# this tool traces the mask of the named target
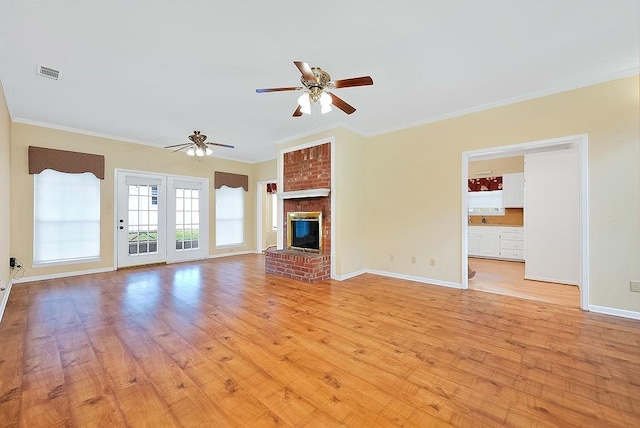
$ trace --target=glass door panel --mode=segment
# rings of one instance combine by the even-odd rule
[[[170,191],[169,200],[171,201],[168,214],[168,223],[176,228],[167,235],[172,237],[173,245],[169,244],[168,261],[176,261],[193,260],[208,257],[208,251],[208,179],[190,181],[169,178],[168,186]]]
[[[128,191],[129,202],[128,215],[129,220],[128,229],[128,249],[129,255],[158,254],[158,185],[128,185]]]
[[[197,250],[199,246],[199,190],[195,189],[186,189],[180,188],[176,190],[176,226],[175,243],[177,251],[193,250]]]
[[[166,261],[166,254],[164,240],[166,235],[163,222],[165,215],[164,198],[161,191],[166,179],[162,176],[145,175],[123,172],[118,172],[118,215],[117,222],[118,242],[117,246],[118,260],[118,267],[137,265]]]

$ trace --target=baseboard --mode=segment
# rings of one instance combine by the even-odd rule
[[[102,268],[89,270],[68,272],[35,276],[25,277],[20,278],[13,281],[15,283],[21,283],[54,279],[69,277],[109,272],[116,270],[116,267],[108,267],[106,268]]]
[[[350,279],[359,276],[363,274],[368,273],[366,269],[365,269],[353,272],[343,275],[338,275],[331,279],[334,279],[338,281],[342,281]]]
[[[247,250],[249,251],[245,251],[233,252],[210,255],[206,258],[211,259],[233,256],[242,255],[253,254],[257,254],[255,250]]]
[[[526,280],[530,280],[544,282],[562,284],[566,285],[579,286],[579,282],[565,281],[560,280],[531,276],[526,276],[525,274],[524,279]]]
[[[2,300],[0,303],[0,321],[1,323],[2,319],[6,306],[8,302],[10,292],[12,288],[13,282],[13,280],[10,280],[5,290],[3,295]]]
[[[428,284],[433,285],[442,286],[452,288],[461,289],[462,285],[458,283],[451,282],[433,279],[401,274],[390,272],[374,270],[365,270],[367,271],[362,273],[369,273],[382,276],[406,280]]]
[[[619,309],[613,308],[594,305],[589,305],[589,311],[602,314],[610,315],[627,318],[638,320],[640,320],[640,312]]]

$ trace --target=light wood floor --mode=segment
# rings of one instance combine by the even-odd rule
[[[477,272],[473,279],[469,281],[469,289],[516,297],[565,306],[580,308],[580,292],[578,287],[570,285],[528,280],[524,279],[525,264],[520,262],[505,261],[477,258],[469,258],[469,266]]]
[[[475,291],[452,289],[366,274],[346,281],[311,285],[263,274],[263,255],[243,256],[15,285],[0,329],[0,426],[32,427],[157,426],[247,427],[278,426],[416,426],[481,426],[640,427],[640,322],[585,312],[579,309]]]

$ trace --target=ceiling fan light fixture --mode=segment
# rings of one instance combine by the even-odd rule
[[[208,145],[230,148],[234,148],[233,145],[211,142],[205,143],[207,136],[196,130],[193,134],[188,137],[191,141],[191,143],[187,143],[165,146],[168,149],[176,149],[172,152],[177,152],[186,149],[186,154],[189,156],[198,156],[196,157],[210,156],[213,154],[213,150]]]
[[[300,82],[302,86],[297,86],[255,89],[257,93],[261,93],[304,90],[304,92],[298,99],[298,106],[292,116],[299,117],[305,114],[311,114],[311,104],[321,103],[321,113],[326,113],[332,110],[329,106],[333,105],[348,115],[353,113],[357,110],[352,106],[337,96],[332,93],[325,92],[326,90],[373,85],[373,79],[369,76],[363,76],[336,80],[332,80],[330,74],[318,67],[310,67],[308,63],[300,61],[294,61],[294,64],[301,73]]]
[[[321,96],[320,94],[321,114],[329,113],[328,112],[332,111],[331,105],[333,100],[331,96],[326,92],[322,92]]]
[[[301,112],[306,114],[310,114],[311,113],[311,109],[310,107],[311,105],[309,93],[305,91],[298,99],[298,103],[301,108]]]
[[[320,104],[323,106],[329,106],[331,105],[333,101],[331,96],[326,92],[322,92],[322,93],[320,96]]]

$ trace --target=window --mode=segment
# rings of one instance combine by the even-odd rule
[[[470,215],[505,215],[502,190],[496,190],[494,191],[484,191],[468,192],[469,212]]]
[[[244,191],[243,187],[231,188],[223,186],[216,190],[216,246],[242,245],[244,242]]]
[[[93,173],[71,174],[46,169],[34,176],[34,265],[92,260],[97,260],[100,255],[100,181]]]

